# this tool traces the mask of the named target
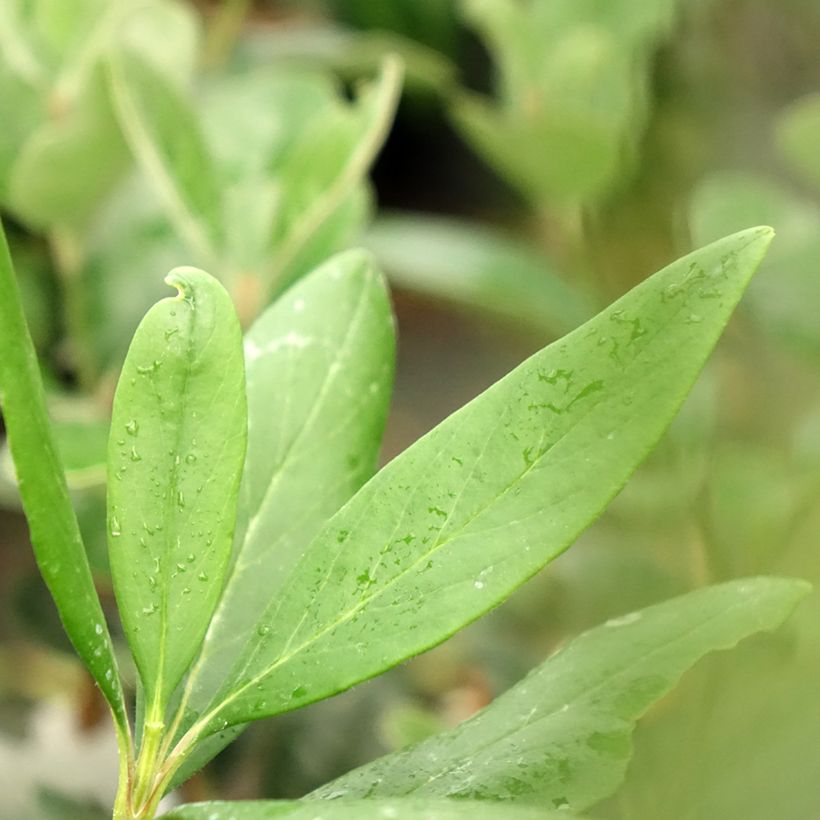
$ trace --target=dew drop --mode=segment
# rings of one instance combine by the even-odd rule
[[[270,626],[266,624],[261,624],[257,629],[257,634],[262,637],[266,636],[270,631]]]
[[[186,463],[190,464],[194,464],[197,460],[197,456],[193,453],[189,453],[186,457]]]
[[[136,436],[139,429],[139,425],[136,419],[132,419],[125,425],[125,429],[128,434],[132,436]]]
[[[112,537],[119,537],[121,534],[121,528],[119,520],[116,516],[112,516],[110,520],[110,533]]]
[[[135,447],[131,447],[130,460],[135,463],[141,461],[142,457],[138,453]]]
[[[202,571],[197,576],[200,581],[204,582],[208,581],[208,576],[206,572]]]
[[[103,627],[101,623],[97,623],[95,626],[95,632],[98,636],[103,634]]]

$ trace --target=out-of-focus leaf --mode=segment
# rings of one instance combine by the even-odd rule
[[[222,195],[210,152],[204,141],[196,115],[180,92],[146,60],[132,52],[125,50],[109,58],[108,69],[111,91],[118,117],[131,149],[165,205],[170,219],[200,261],[206,264],[214,264],[219,257],[224,235]]]
[[[122,622],[140,674],[153,720],[161,720],[164,704],[196,654],[217,601],[230,553],[239,483],[245,451],[247,418],[240,328],[228,294],[211,276],[192,268],[178,268],[165,280],[180,291],[177,297],[164,299],[152,308],[138,328],[123,368],[114,401],[108,456],[108,528],[111,569]]]
[[[390,3],[373,3],[368,0],[331,0],[330,5],[336,17],[342,22],[367,30],[395,32],[446,54],[452,52],[456,44],[458,29],[457,4],[449,0],[428,0],[424,3],[419,3],[414,0],[396,0]]]
[[[56,224],[84,225],[128,165],[128,152],[115,119],[102,76],[100,59],[108,50],[125,47],[139,54],[169,81],[180,84],[190,76],[198,31],[192,11],[169,0],[142,0],[134,4],[110,3],[92,0],[65,3],[60,0],[42,0],[26,10],[12,1],[0,14],[0,84],[4,105],[13,106],[0,145],[0,190],[4,190],[9,205],[22,218],[41,229]]]
[[[397,286],[518,324],[524,323],[538,331],[566,333],[586,320],[593,312],[590,300],[566,283],[534,249],[483,226],[459,220],[421,215],[392,214],[376,221],[366,234],[365,245],[371,250]]]
[[[225,686],[192,729],[190,737],[292,709],[336,693],[442,641],[491,608],[573,542],[617,492],[659,438],[689,390],[771,240],[771,229],[756,228],[731,236],[675,262],[566,337],[537,354],[392,461],[328,522],[258,620],[259,628],[228,675]]]
[[[695,191],[690,210],[692,235],[696,243],[708,242],[751,221],[763,220],[778,231],[778,240],[764,264],[765,275],[757,278],[750,288],[746,307],[766,330],[798,350],[816,357],[820,352],[820,328],[814,308],[820,301],[820,278],[817,274],[817,261],[820,257],[820,211],[814,203],[801,200],[775,183],[754,175],[739,173],[721,173],[708,178]]]
[[[537,206],[553,201],[573,205],[593,201],[608,192],[633,168],[649,102],[649,65],[653,46],[670,30],[677,0],[654,0],[637,5],[626,0],[615,0],[604,5],[561,0],[548,3],[523,3],[516,0],[467,0],[462,5],[467,22],[476,29],[491,51],[498,73],[498,99],[496,103],[472,94],[455,96],[452,112],[455,123],[482,156]]]
[[[308,22],[302,25],[295,22],[285,27],[260,28],[248,32],[239,47],[239,60],[255,65],[297,66],[319,67],[348,78],[355,79],[371,75],[378,70],[385,54],[395,54],[401,59],[405,70],[405,86],[410,93],[417,90],[426,94],[447,95],[456,87],[457,73],[455,65],[442,54],[428,47],[387,30],[359,32],[333,25]]]
[[[281,188],[281,205],[271,234],[275,250],[274,259],[265,275],[266,284],[275,291],[285,287],[339,248],[323,247],[323,227],[336,220],[339,209],[350,208],[357,189],[364,180],[389,131],[401,89],[402,67],[396,58],[386,58],[378,80],[363,87],[353,107],[336,106],[321,119],[313,121],[282,166],[279,181]]]
[[[127,165],[128,152],[110,108],[101,74],[96,71],[89,79],[83,94],[63,117],[42,124],[25,142],[10,171],[8,194],[9,206],[30,223],[40,228],[56,223],[81,224],[87,221],[105,194],[110,191]]]
[[[97,358],[103,368],[118,368],[125,356],[129,342],[143,316],[168,291],[155,273],[178,267],[190,259],[190,253],[172,228],[147,181],[142,176],[133,176],[117,190],[92,225],[85,242],[85,261],[82,274],[91,336]]]
[[[782,154],[792,167],[801,180],[805,180],[820,188],[820,107],[820,94],[812,94],[795,101],[781,113],[776,124],[776,140]]]
[[[124,699],[110,637],[91,575],[76,517],[72,508],[62,467],[49,423],[37,360],[25,322],[4,235],[0,228],[0,392],[7,437],[15,464],[21,496],[38,565],[53,597],[67,633],[78,653],[96,680],[112,709],[121,745],[125,743],[129,733]]]
[[[803,581],[757,578],[711,587],[612,620],[575,639],[491,705],[456,729],[364,766],[312,793],[315,799],[414,796],[523,802],[584,811],[615,791],[623,779],[631,753],[631,736],[636,722],[654,702],[671,690],[684,672],[708,652],[730,648],[749,635],[779,626],[811,588]]]
[[[259,318],[244,339],[248,390],[249,440],[240,499],[233,565],[201,653],[189,677],[190,707],[198,711],[209,703],[246,643],[266,629],[258,622],[269,601],[276,596],[322,525],[350,498],[373,473],[391,393],[395,347],[392,317],[385,287],[368,256],[356,250],[335,257],[291,289]]]
[[[564,812],[556,812],[530,807],[499,806],[477,801],[403,799],[336,801],[318,806],[309,802],[285,801],[212,802],[183,806],[163,816],[163,820],[266,820],[270,818],[288,818],[294,820],[550,820],[578,816]]]

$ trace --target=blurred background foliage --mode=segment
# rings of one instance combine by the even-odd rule
[[[753,224],[772,224],[779,236],[722,344],[667,437],[604,516],[570,551],[494,613],[435,651],[329,702],[254,727],[185,787],[187,799],[296,796],[371,758],[462,720],[518,679],[564,640],[601,620],[710,582],[759,573],[788,574],[820,582],[820,134],[820,6],[812,0],[460,0],[351,0],[183,2],[179,0],[3,0],[0,11],[0,199],[69,477],[104,603],[112,609],[103,530],[106,423],[119,366],[140,315],[165,292],[161,277],[175,264],[199,264],[223,278],[246,325],[289,284],[336,250],[361,243],[372,250],[392,279],[400,329],[398,385],[383,455],[387,460],[522,359],[690,248]],[[616,819],[809,820],[820,805],[817,744],[820,721],[820,602],[815,595],[784,630],[703,663],[640,724],[627,782],[594,816]],[[104,708],[71,655],[30,554],[7,453],[0,457],[0,816],[49,818],[103,818],[116,775]]]

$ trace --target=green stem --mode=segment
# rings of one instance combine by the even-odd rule
[[[153,816],[151,812],[151,802],[159,803],[152,800],[156,785],[158,771],[160,767],[160,753],[165,726],[161,713],[152,707],[151,713],[145,723],[140,750],[133,782],[133,791],[131,800],[134,817],[149,818]]]

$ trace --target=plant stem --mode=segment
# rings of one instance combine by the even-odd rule
[[[157,774],[159,767],[160,752],[165,726],[160,714],[156,714],[156,709],[152,709],[151,714],[145,722],[141,746],[134,776],[132,798],[132,809],[135,817],[153,817],[145,813],[150,810],[151,799],[156,785]]]

